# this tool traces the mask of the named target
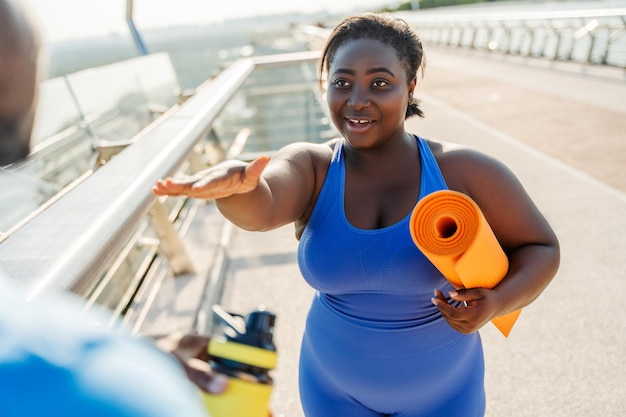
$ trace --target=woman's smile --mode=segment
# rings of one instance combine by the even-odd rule
[[[354,133],[363,133],[367,131],[372,127],[373,127],[376,122],[374,120],[357,118],[345,118],[348,130]]]

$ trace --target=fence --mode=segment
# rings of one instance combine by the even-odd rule
[[[299,132],[290,130],[291,140],[327,140],[329,126],[320,107],[315,105],[317,83],[311,77],[311,68],[320,53],[308,52],[237,60],[214,78],[201,85],[193,96],[180,105],[173,108],[128,141],[128,146],[52,204],[8,235],[0,245],[0,264],[7,273],[22,284],[31,298],[50,291],[71,291],[86,299],[88,307],[103,306],[113,313],[109,324],[120,320],[137,330],[141,327],[163,282],[194,279],[202,290],[211,289],[210,272],[222,246],[220,225],[209,225],[200,240],[209,247],[191,249],[200,254],[196,260],[190,257],[189,244],[180,237],[194,219],[212,210],[211,206],[195,200],[155,198],[150,191],[156,179],[180,173],[196,172],[211,162],[207,160],[218,147],[223,155],[236,156],[229,148],[239,153],[272,152],[281,142],[265,126],[280,123],[287,107],[292,113],[283,122],[295,117],[308,121]],[[201,308],[206,295],[196,290],[193,300],[189,300],[188,309]],[[270,87],[279,79],[286,84],[281,92]],[[238,126],[240,134],[231,136],[233,126]],[[263,114],[252,112],[256,108],[265,109]],[[272,101],[270,105],[263,101],[264,96]],[[277,131],[287,130],[275,125]],[[283,94],[284,100],[276,100]]]
[[[482,12],[465,12],[431,13],[423,11],[396,13],[420,31],[423,43],[473,49],[497,53],[575,62],[593,65],[606,65],[626,69],[626,8],[612,9],[572,10],[558,11]]]

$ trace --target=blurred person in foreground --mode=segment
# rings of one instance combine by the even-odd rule
[[[157,338],[157,343],[148,338],[137,338],[125,332],[108,330],[96,324],[99,320],[95,313],[82,314],[82,300],[67,293],[49,295],[26,301],[23,293],[3,272],[0,264],[0,417],[28,416],[155,417],[208,417],[199,391],[189,379],[205,391],[217,394],[226,388],[226,377],[212,375],[206,362],[208,337],[172,334]],[[36,104],[40,53],[40,38],[31,16],[24,7],[24,1],[0,0],[0,167],[24,159],[29,153]]]
[[[0,166],[4,166],[26,157],[30,148],[30,138],[33,126],[36,103],[39,62],[40,39],[37,33],[30,29],[31,25],[27,15],[17,8],[17,1],[3,0],[0,5]]]

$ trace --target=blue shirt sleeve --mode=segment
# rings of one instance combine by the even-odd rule
[[[138,339],[127,333],[105,329],[98,324],[98,317],[81,315],[80,301],[69,295],[61,294],[25,302],[20,292],[3,278],[0,270],[0,416],[7,417],[27,416],[154,417],[209,417],[198,389],[189,381],[178,363],[147,340]]]

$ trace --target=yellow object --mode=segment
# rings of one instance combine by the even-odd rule
[[[273,387],[271,380],[265,382],[256,380],[256,376],[244,371],[234,371],[233,376],[229,377],[229,385],[225,392],[217,395],[203,393],[204,400],[211,417],[270,417],[269,405]],[[276,352],[258,347],[230,341],[225,338],[216,336],[210,339],[208,349],[209,355],[215,359],[219,358],[267,370],[273,369],[278,361]]]
[[[212,417],[267,417],[270,415],[269,406],[270,397],[272,392],[272,386],[267,384],[260,384],[256,382],[250,382],[235,378],[230,378],[227,390],[223,394],[214,395],[203,393],[206,406]]]
[[[277,360],[277,356],[276,352],[245,344],[230,341],[226,341],[226,339],[215,336],[210,339],[208,350],[211,356],[218,357],[265,369],[272,369],[276,366]]]
[[[417,246],[433,264],[451,283],[456,288],[493,288],[503,279],[508,270],[508,260],[479,207],[471,198],[459,192],[448,190],[442,190],[430,194],[419,201],[412,214],[410,221],[410,230],[413,240]],[[504,336],[508,336],[521,311],[521,309],[493,319],[492,322]]]

